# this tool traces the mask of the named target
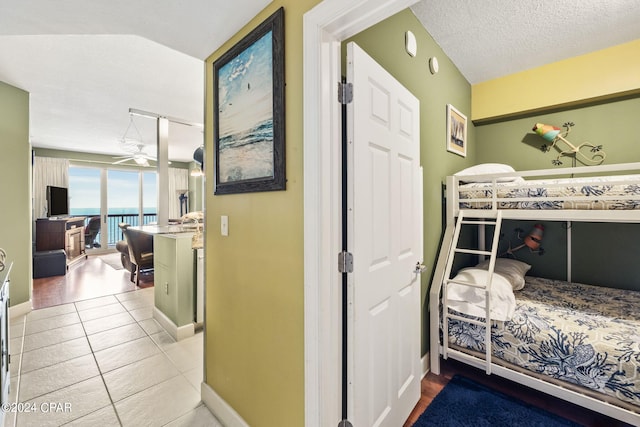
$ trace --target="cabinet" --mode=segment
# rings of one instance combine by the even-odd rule
[[[65,250],[68,264],[86,255],[84,237],[84,231],[85,217],[73,217],[64,219],[38,219],[36,222],[36,251],[41,251],[61,249]]]
[[[191,239],[194,233],[179,233],[175,234],[154,234],[154,292],[155,308],[160,311],[173,325],[162,324],[169,333],[177,339],[188,336],[193,335],[194,325],[195,271],[194,266],[195,262],[194,251],[191,246]]]
[[[0,349],[1,353],[0,360],[0,406],[8,402],[8,397],[10,382],[10,374],[9,365],[10,361],[9,342],[8,314],[9,298],[9,278],[12,264],[9,264],[0,274],[1,287],[0,288]],[[0,425],[3,425],[5,411],[0,411]]]

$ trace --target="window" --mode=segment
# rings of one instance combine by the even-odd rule
[[[106,233],[101,233],[100,239],[101,247],[114,246],[122,237],[118,224],[124,222],[133,225],[148,224],[157,220],[157,176],[156,172],[72,166],[69,171],[70,214],[76,216],[86,216],[88,221],[91,216],[102,215],[103,219],[101,230],[106,230]]]

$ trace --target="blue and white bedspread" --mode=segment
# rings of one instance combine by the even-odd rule
[[[640,292],[621,290],[539,278],[526,277],[525,289],[515,292],[517,309],[511,321],[495,322],[492,328],[492,351],[495,356],[530,371],[584,387],[633,405],[636,411],[640,411]],[[449,320],[449,343],[458,347],[484,352],[484,328],[464,322]]]
[[[506,209],[554,210],[562,209],[595,210],[627,210],[640,209],[640,175],[626,175],[622,176],[575,178],[552,179],[544,180],[524,180],[520,178],[512,182],[501,182],[496,185],[497,191],[497,209]],[[493,185],[486,183],[468,183],[459,186],[459,208],[464,209],[491,209],[492,205],[490,200],[493,196]]]

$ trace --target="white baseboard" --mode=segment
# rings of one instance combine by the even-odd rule
[[[32,303],[30,299],[29,301],[9,307],[9,318],[12,319],[27,314],[32,311]]]
[[[422,369],[422,378],[423,378],[429,373],[430,369],[430,353],[428,352],[422,357],[421,361]]]
[[[201,399],[214,416],[226,427],[249,427],[249,424],[225,401],[206,383],[202,382],[201,385]]]
[[[195,328],[193,323],[185,325],[179,327],[173,323],[174,322],[170,319],[162,312],[156,307],[154,307],[153,314],[153,318],[160,323],[163,328],[177,341],[193,336],[195,333]]]

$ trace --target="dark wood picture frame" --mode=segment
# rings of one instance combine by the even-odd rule
[[[213,63],[214,83],[214,105],[215,195],[282,190],[286,189],[285,166],[284,28],[284,9],[280,8]]]

